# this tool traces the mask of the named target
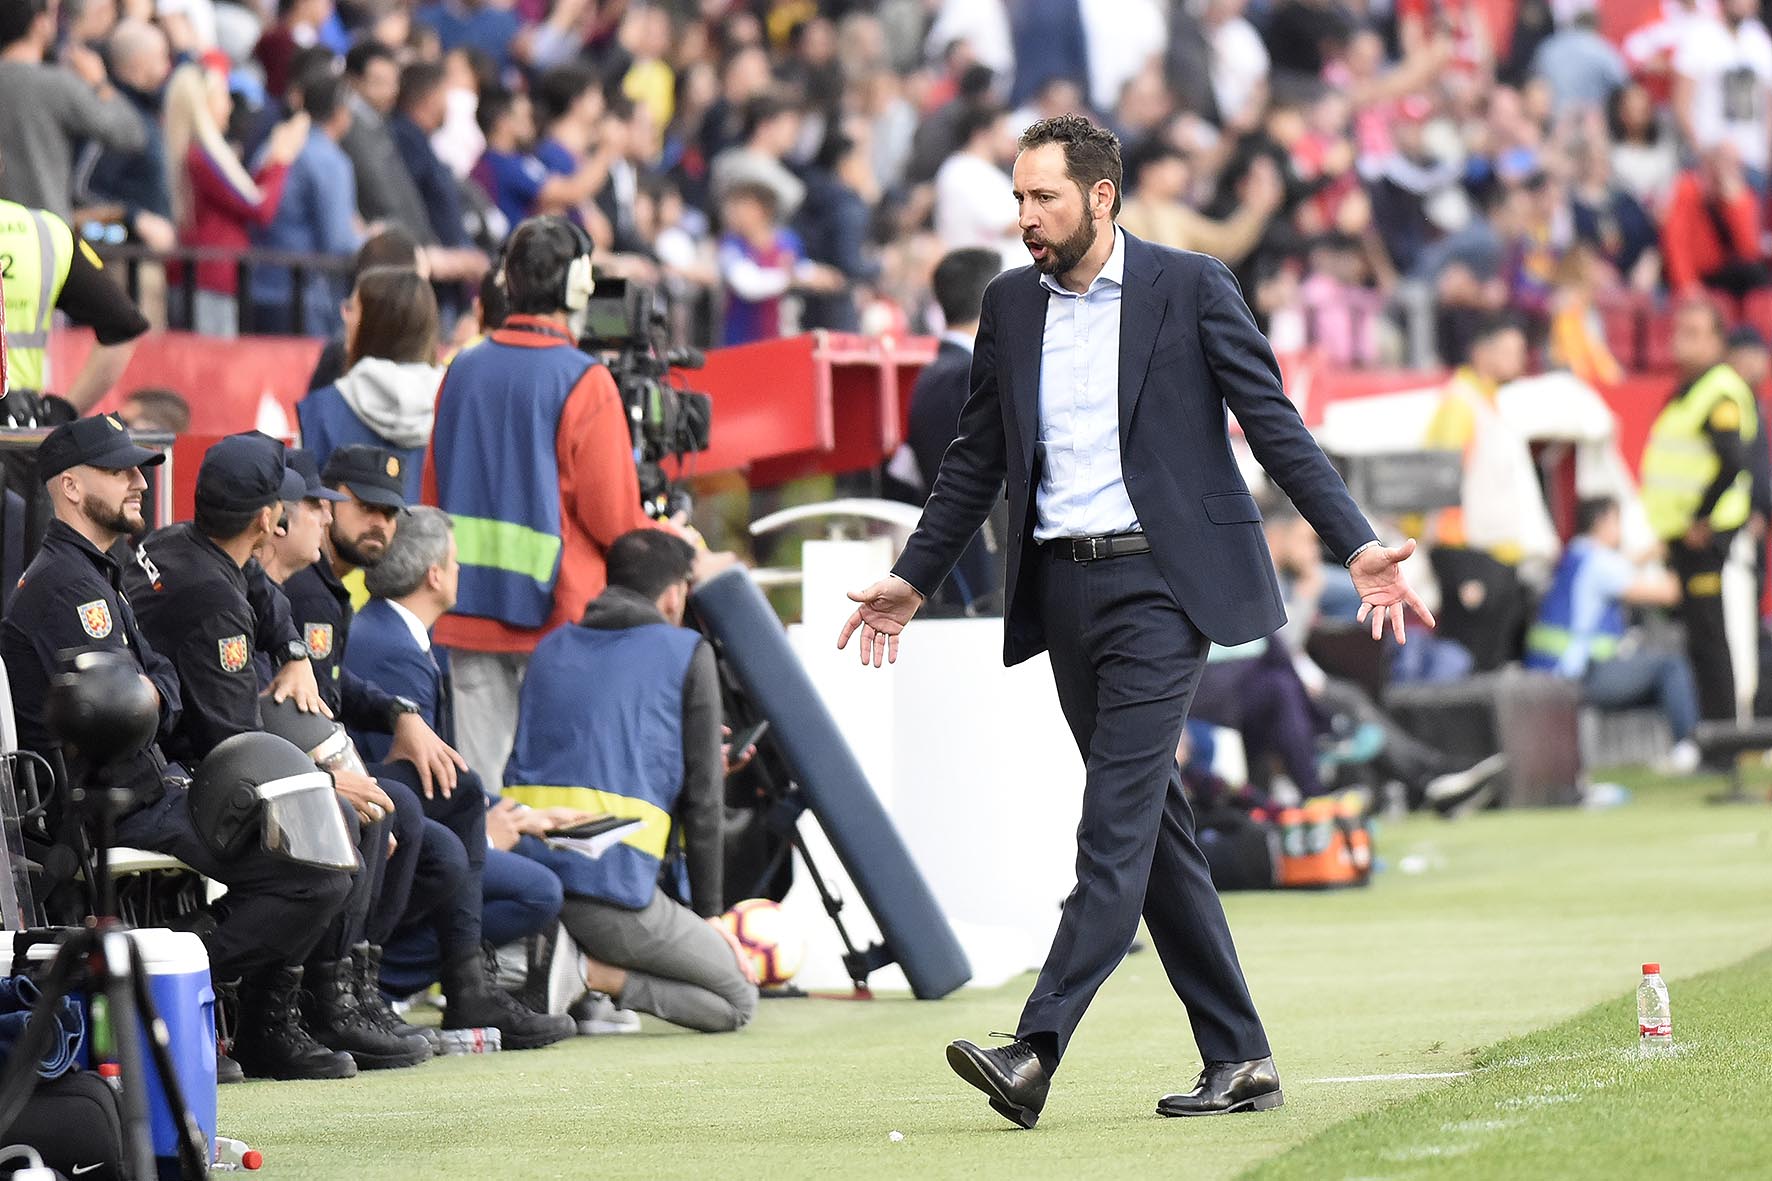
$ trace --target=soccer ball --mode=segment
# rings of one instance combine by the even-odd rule
[[[793,978],[801,967],[805,953],[805,938],[778,902],[766,899],[748,899],[737,903],[719,918],[721,923],[732,934],[751,957],[760,986],[767,987],[784,984]]]

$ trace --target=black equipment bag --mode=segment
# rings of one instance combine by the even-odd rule
[[[95,1072],[75,1071],[58,1079],[41,1081],[18,1119],[0,1135],[0,1144],[28,1144],[40,1154],[45,1165],[64,1176],[87,1181],[120,1181],[125,1175],[120,1103],[116,1088]]]

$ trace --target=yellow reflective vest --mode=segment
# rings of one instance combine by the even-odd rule
[[[1705,492],[1716,478],[1721,464],[1707,436],[1705,427],[1722,401],[1734,402],[1742,440],[1750,443],[1758,436],[1758,413],[1751,390],[1731,367],[1718,363],[1663,409],[1653,425],[1640,467],[1642,499],[1650,523],[1659,538],[1668,540],[1682,536],[1691,526]],[[1709,525],[1716,533],[1739,529],[1750,515],[1751,471],[1745,466],[1711,510]]]
[[[56,214],[0,200],[0,284],[4,291],[4,314],[8,386],[15,390],[45,391],[48,377],[47,352],[53,312],[72,265],[75,242],[69,225]]]

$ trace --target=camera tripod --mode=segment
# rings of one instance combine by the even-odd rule
[[[208,1177],[209,1162],[204,1136],[187,1106],[173,1060],[166,1026],[159,1018],[142,963],[127,926],[119,917],[108,863],[117,819],[134,799],[130,790],[73,784],[66,798],[94,827],[90,842],[80,824],[81,861],[87,878],[93,917],[79,930],[18,933],[14,948],[14,962],[25,963],[31,943],[59,942],[25,1030],[0,1072],[0,1128],[11,1127],[38,1086],[37,1065],[57,1029],[53,1010],[81,984],[89,984],[106,999],[106,1018],[119,1072],[124,1175],[136,1181],[150,1181],[158,1175],[150,1124],[147,1082],[140,1038],[145,1031],[153,1064],[178,1127],[179,1174],[189,1181]],[[87,750],[112,756],[128,752],[106,748],[103,738],[88,743]],[[97,1032],[88,1027],[89,1047]],[[92,769],[95,775],[108,758]],[[64,691],[59,683],[50,692]]]

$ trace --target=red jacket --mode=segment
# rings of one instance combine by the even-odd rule
[[[612,377],[604,365],[591,366],[570,393],[562,413],[556,439],[556,454],[560,479],[562,551],[552,613],[540,629],[517,628],[495,619],[449,614],[438,620],[433,632],[435,641],[447,647],[483,652],[531,652],[546,633],[563,624],[576,622],[607,583],[604,553],[616,538],[635,529],[661,527],[641,510],[627,418]],[[536,330],[534,317],[514,314],[491,338],[504,345],[545,347],[559,343],[558,336]],[[437,504],[435,454],[427,454],[423,480],[423,503]]]
[[[187,246],[225,247],[242,251],[251,247],[250,227],[267,227],[274,218],[281,200],[288,169],[281,163],[265,164],[254,177],[261,197],[257,203],[250,202],[232,185],[199,143],[192,143],[185,161],[192,187],[192,211],[190,224],[180,227],[180,242]],[[202,290],[227,295],[236,294],[238,273],[233,261],[216,260],[197,263],[197,284]]]
[[[1676,294],[1700,287],[1705,278],[1730,262],[1754,263],[1763,259],[1760,244],[1761,225],[1757,198],[1749,188],[1725,204],[1708,194],[1697,172],[1687,171],[1678,178],[1671,195],[1662,230],[1662,244],[1667,284]],[[1728,232],[1727,240],[1719,231],[1719,220]]]

